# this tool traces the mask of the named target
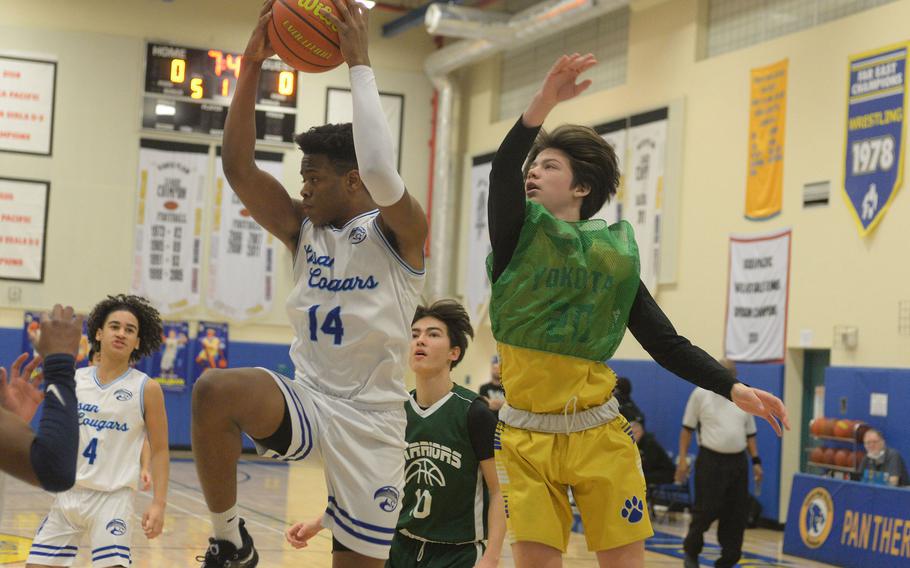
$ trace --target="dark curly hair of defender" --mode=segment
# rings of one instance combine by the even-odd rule
[[[163,329],[159,313],[145,298],[133,295],[118,294],[114,296],[109,296],[94,306],[86,321],[88,337],[91,343],[91,349],[96,352],[100,352],[102,346],[95,338],[98,330],[102,328],[109,314],[116,311],[128,311],[135,316],[139,324],[138,335],[140,343],[138,348],[130,354],[130,362],[134,363],[144,357],[159,350],[162,340]]]
[[[582,186],[590,188],[590,193],[583,198],[580,214],[581,219],[588,219],[598,212],[606,202],[616,194],[620,179],[618,162],[614,149],[590,127],[569,124],[560,126],[549,133],[541,129],[531,150],[523,171],[526,179],[531,164],[540,152],[548,148],[559,149],[568,156],[573,174],[573,186]]]
[[[354,146],[352,124],[347,122],[340,124],[330,124],[313,127],[308,130],[297,135],[295,141],[305,155],[324,155],[328,157],[338,174],[343,174],[358,167]]]
[[[468,336],[473,339],[474,331],[470,323],[470,318],[462,305],[453,300],[445,299],[436,302],[428,307],[421,305],[417,307],[412,324],[425,317],[432,317],[446,324],[450,347],[460,347],[460,353],[458,358],[450,363],[450,369],[454,368],[463,358],[466,352],[468,343]]]

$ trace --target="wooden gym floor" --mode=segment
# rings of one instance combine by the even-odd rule
[[[242,514],[255,541],[263,568],[290,566],[319,568],[331,566],[331,536],[327,530],[319,534],[308,548],[297,551],[284,543],[283,532],[291,522],[314,517],[324,508],[326,496],[320,462],[313,461],[288,466],[272,461],[244,460],[238,467],[239,497]],[[195,555],[204,553],[211,527],[191,456],[173,459],[164,534],[150,542],[134,531],[132,543],[133,568],[150,568],[200,566],[194,560]],[[8,477],[0,485],[3,509],[0,521],[0,566],[23,567],[34,531],[53,502],[49,494]],[[663,514],[653,523],[657,535],[647,542],[646,566],[682,566],[681,539],[687,527],[687,516]],[[763,529],[753,529],[746,532],[744,549],[746,553],[739,566],[766,566],[820,567],[827,565],[782,555],[782,533]],[[595,567],[596,563],[586,548],[583,536],[573,533],[564,564],[566,568]],[[713,528],[706,536],[706,549],[701,558],[702,566],[710,566],[719,553]],[[138,494],[136,500],[136,524],[150,501],[150,494]],[[88,547],[82,546],[74,566],[90,566]],[[508,548],[500,565],[505,568],[514,566]]]

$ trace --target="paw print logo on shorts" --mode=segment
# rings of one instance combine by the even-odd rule
[[[628,520],[628,522],[633,524],[639,522],[643,517],[643,502],[637,496],[633,496],[625,500],[624,506],[620,513],[622,517]]]

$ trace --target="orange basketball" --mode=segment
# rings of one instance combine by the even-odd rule
[[[344,60],[340,50],[340,43],[337,29],[325,15],[327,13],[338,14],[338,10],[332,0],[277,0],[272,7],[272,17],[268,27],[268,36],[272,47],[284,62],[302,72],[317,73],[328,71],[340,65]]]
[[[820,419],[814,419],[810,421],[810,433],[815,436],[821,435],[821,427],[822,425]]]
[[[809,461],[816,463],[824,463],[824,449],[820,447],[815,447],[811,452],[809,457]]]
[[[834,437],[846,438],[850,437],[853,429],[853,423],[851,420],[841,419],[834,422],[833,433]]]
[[[838,449],[835,453],[835,465],[843,467],[847,467],[851,459],[853,452],[846,449]]]
[[[835,464],[835,460],[836,452],[834,448],[824,448],[824,458],[822,463],[831,464]]]
[[[825,418],[821,418],[822,424],[821,428],[822,432],[821,435],[828,436],[833,436],[833,430],[835,422],[833,419]]]

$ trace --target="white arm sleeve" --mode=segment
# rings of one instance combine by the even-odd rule
[[[359,65],[350,68],[350,80],[352,88],[353,108],[353,138],[360,176],[366,188],[377,205],[384,207],[397,203],[405,193],[404,183],[396,169],[391,135],[380,100],[375,78],[371,66]]]

